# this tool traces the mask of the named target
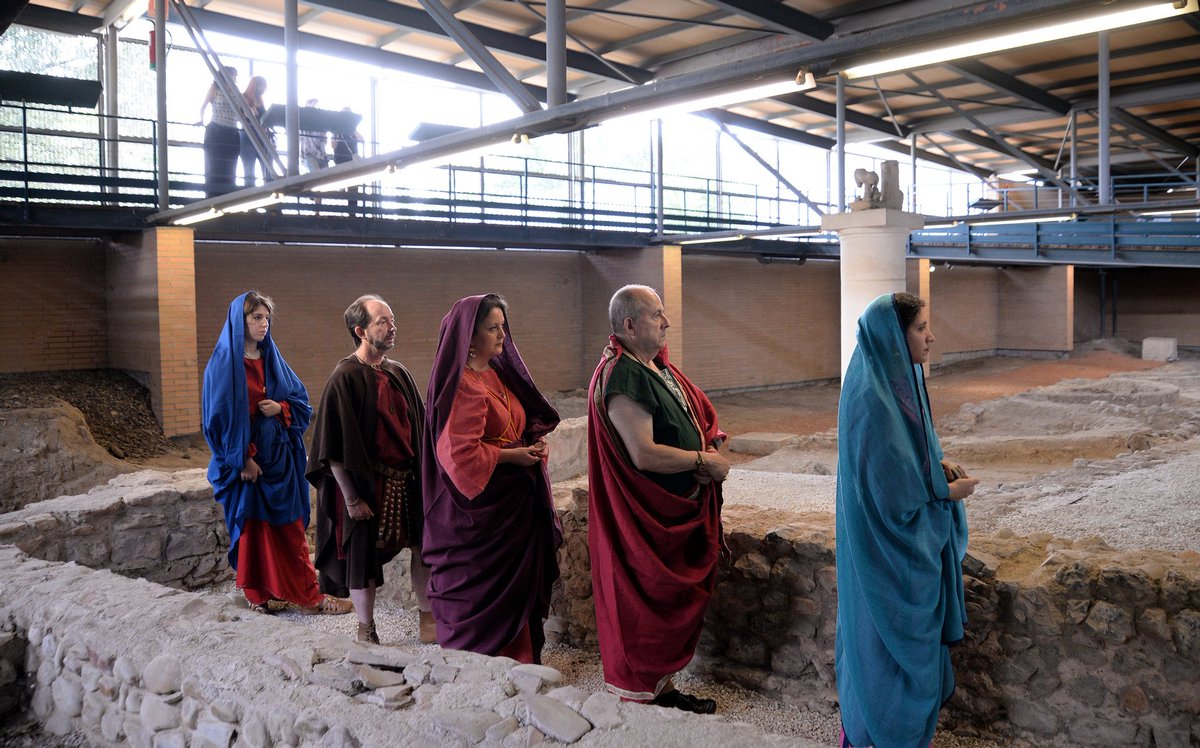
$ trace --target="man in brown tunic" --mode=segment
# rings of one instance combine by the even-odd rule
[[[412,579],[420,610],[422,642],[432,642],[436,635],[426,593],[428,569],[420,559],[422,504],[419,471],[425,410],[410,372],[401,364],[386,357],[386,352],[395,346],[396,326],[391,307],[376,295],[364,295],[345,310],[346,326],[357,346],[354,353],[338,362],[325,387],[318,408],[306,477],[318,490],[315,563],[322,592],[352,599],[359,622],[357,640],[379,643],[373,617],[376,589],[384,583],[382,566],[406,546],[412,549]]]

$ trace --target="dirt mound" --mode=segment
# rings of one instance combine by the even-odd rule
[[[118,474],[165,461],[182,462],[190,444],[165,439],[151,409],[148,391],[129,376],[113,370],[86,370],[78,371],[0,374],[0,513],[57,496],[84,493]],[[181,464],[173,467],[191,467],[195,465]]]
[[[152,410],[149,393],[141,384],[122,372],[113,370],[78,370],[72,371],[0,374],[0,412],[36,408],[57,407],[63,401],[81,411],[94,441],[118,459],[143,459],[163,454],[174,449],[172,442],[165,438]]]

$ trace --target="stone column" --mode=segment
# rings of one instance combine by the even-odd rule
[[[841,298],[841,371],[843,377],[856,344],[857,320],[870,302],[881,294],[905,291],[907,242],[910,232],[924,226],[924,216],[890,208],[875,208],[865,210],[826,215],[822,221],[822,229],[836,231],[840,238]]]
[[[607,318],[608,303],[616,290],[628,284],[640,284],[652,287],[660,294],[671,326],[668,330],[668,347],[671,363],[683,367],[684,345],[684,315],[682,298],[683,288],[681,248],[675,244],[637,249],[602,250],[587,255],[588,268],[583,273],[585,342],[582,360],[587,361],[585,381],[589,378],[597,362],[611,328]]]

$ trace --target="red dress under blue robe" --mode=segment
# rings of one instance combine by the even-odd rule
[[[310,557],[303,518],[283,525],[272,525],[265,520],[247,518],[238,542],[237,584],[252,605],[266,605],[272,598],[310,607],[319,604],[323,597],[317,586],[317,576]],[[249,408],[252,418],[263,418],[258,409],[259,403],[266,398],[265,361],[244,359]],[[291,424],[291,405],[285,401],[280,403],[282,410],[276,417],[288,428]],[[257,447],[251,442],[248,456],[257,459]]]

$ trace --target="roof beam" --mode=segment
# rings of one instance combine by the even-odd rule
[[[698,23],[704,23],[729,16],[724,11],[715,11],[683,21],[674,22],[627,37],[597,48],[598,52],[605,53],[627,49],[638,44],[660,38],[667,35],[689,29]]]
[[[1171,150],[1189,157],[1195,157],[1200,154],[1200,149],[1195,146],[1148,122],[1142,118],[1132,114],[1121,108],[1115,106],[1112,113],[1114,119],[1149,139],[1155,141]]]
[[[387,68],[425,76],[468,87],[492,91],[500,91],[485,74],[435,62],[304,32],[300,32],[301,47],[305,50],[378,65]],[[284,31],[281,27],[194,8],[191,12],[203,29],[282,46]],[[523,84],[538,100],[544,100],[546,95],[544,88]]]
[[[771,29],[788,34],[801,36],[816,41],[822,41],[831,36],[835,29],[831,23],[773,0],[707,0],[705,1],[732,14],[748,18]]]
[[[78,36],[89,35],[97,28],[97,18],[31,4],[25,6],[16,16],[13,23],[40,29]]]
[[[738,127],[781,139],[799,143],[827,150],[831,150],[836,144],[835,140],[811,134],[798,129],[775,124],[753,117],[738,114],[721,109],[703,110],[702,115],[718,123]]]
[[[463,48],[496,86],[503,91],[523,112],[527,114],[541,109],[540,103],[524,87],[466,27],[440,0],[419,0],[420,3],[445,31],[451,37]]]
[[[1006,93],[1029,105],[1063,116],[1069,113],[1072,107],[1070,102],[1027,83],[1016,77],[974,60],[966,60],[950,63],[949,67],[967,77]]]
[[[95,27],[95,30],[102,31],[114,24],[127,9],[133,5],[136,0],[113,0],[105,8],[101,16],[99,25]]]
[[[427,12],[383,0],[306,0],[306,4],[343,14],[444,37],[450,36]],[[544,62],[546,54],[545,44],[529,37],[502,31],[484,26],[458,21],[488,49]],[[568,68],[598,76],[613,78],[614,74],[612,70],[589,55],[569,48],[566,54]],[[644,82],[654,77],[649,71],[633,66],[610,63],[637,82]]]
[[[891,137],[907,137],[909,130],[905,127],[884,119],[865,114],[848,108],[845,113],[846,121],[859,127]],[[836,104],[822,100],[805,93],[791,93],[772,97],[772,100],[777,101],[802,110],[808,111],[832,118],[836,118]]]

